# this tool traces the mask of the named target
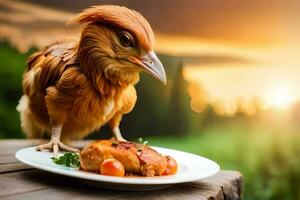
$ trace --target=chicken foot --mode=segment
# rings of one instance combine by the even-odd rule
[[[55,156],[58,154],[59,150],[60,149],[72,152],[79,152],[79,150],[75,148],[70,147],[62,143],[60,140],[61,133],[62,127],[53,127],[51,133],[51,139],[49,143],[45,144],[44,144],[37,146],[36,150],[41,151],[45,149],[47,149],[52,150]]]

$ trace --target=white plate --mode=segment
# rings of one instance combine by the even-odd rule
[[[82,171],[78,169],[66,167],[53,163],[51,159],[53,153],[45,151],[41,152],[35,150],[35,147],[29,147],[20,150],[15,154],[16,158],[20,161],[33,167],[46,171],[54,173],[78,178],[87,180],[84,182],[103,187],[112,189],[133,190],[153,190],[169,186],[173,184],[196,181],[216,174],[220,168],[218,164],[206,158],[196,155],[176,150],[158,147],[151,147],[164,155],[171,155],[177,162],[178,166],[178,170],[175,175],[151,177],[120,177],[106,176],[94,173]]]

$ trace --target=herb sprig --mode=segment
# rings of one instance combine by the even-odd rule
[[[80,167],[79,155],[75,153],[68,152],[63,155],[59,157],[58,158],[54,157],[51,158],[54,163],[56,164],[65,166],[70,167],[76,168]]]
[[[148,141],[143,139],[144,138],[140,137],[138,139],[138,143],[140,143],[144,145],[147,145],[148,143]]]
[[[138,143],[141,144],[137,146],[137,153],[140,154],[142,153],[144,148],[148,143],[148,141],[143,139],[144,138],[139,137],[138,139]]]

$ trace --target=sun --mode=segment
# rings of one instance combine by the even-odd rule
[[[266,102],[266,103],[268,107],[283,108],[289,107],[292,104],[293,100],[291,93],[289,89],[289,87],[285,86],[279,86],[281,87],[274,88],[267,97]]]

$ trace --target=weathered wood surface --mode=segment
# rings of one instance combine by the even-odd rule
[[[79,179],[62,176],[34,169],[17,161],[14,156],[15,152],[22,148],[39,144],[45,142],[41,140],[0,140],[0,199],[64,199],[71,198],[75,200],[84,199],[141,199],[145,200],[156,199],[189,199],[205,200],[209,199],[224,200],[234,200],[242,198],[242,187],[243,183],[242,176],[239,172],[223,170],[216,175],[203,180],[194,182],[174,185],[168,188],[154,191],[138,192],[130,192],[110,190],[91,186],[85,184]],[[80,148],[90,141],[77,141],[71,144]]]

